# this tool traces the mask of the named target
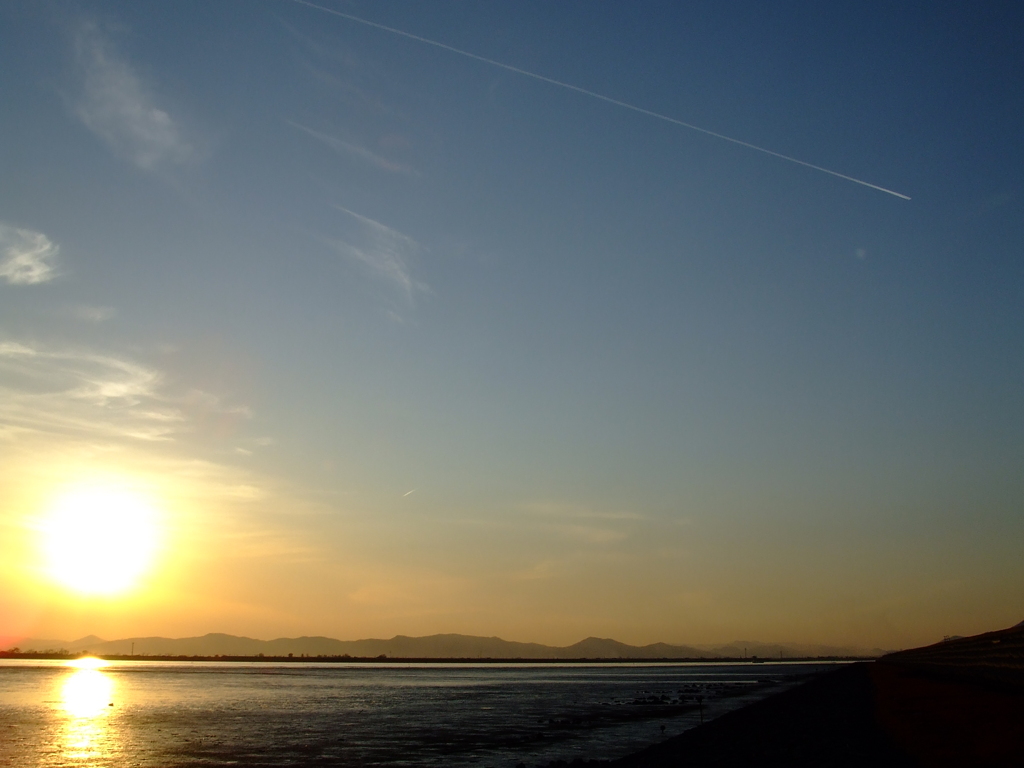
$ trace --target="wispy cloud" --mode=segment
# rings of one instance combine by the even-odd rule
[[[643,521],[647,519],[644,515],[629,510],[597,510],[585,505],[551,501],[538,501],[523,505],[523,510],[529,514],[552,519],[620,521]]]
[[[411,302],[417,291],[429,291],[428,285],[412,278],[409,262],[420,249],[419,244],[411,238],[379,222],[340,206],[334,207],[346,214],[355,225],[354,235],[357,243],[341,240],[328,241],[338,252],[359,263],[376,276],[397,286]]]
[[[597,510],[585,505],[548,501],[539,501],[523,505],[523,511],[538,522],[545,529],[566,539],[587,545],[605,545],[621,541],[628,538],[629,532],[637,524],[645,521],[645,516],[628,510]]]
[[[416,170],[406,165],[388,159],[379,155],[364,147],[347,142],[337,137],[317,131],[288,119],[288,124],[314,138],[326,145],[337,153],[347,155],[387,171],[412,176],[420,176]]]
[[[109,42],[94,24],[84,24],[80,30],[76,40],[78,59],[84,77],[84,87],[75,111],[87,127],[108,144],[115,153],[128,159],[141,169],[153,170],[162,165],[183,163],[193,156],[195,150],[184,138],[180,127],[166,110],[157,106],[155,98],[128,62],[117,56]]]
[[[322,43],[282,20],[282,25],[298,45],[297,58],[301,65],[310,75],[314,82],[327,91],[333,105],[343,101],[347,112],[356,112],[397,119],[405,123],[410,121],[395,105],[387,103],[380,97],[382,89],[374,84],[388,76],[378,60],[360,57],[350,47],[338,46],[336,37],[331,37],[331,44]]]
[[[551,85],[578,93],[603,102],[657,119],[780,159],[906,200],[910,200],[910,196],[781,153],[680,120],[675,118],[568,83],[466,51],[447,44],[313,3],[308,0],[293,0],[293,2],[369,27],[434,47]]]
[[[0,422],[10,434],[21,432],[72,434],[97,439],[126,439],[152,441],[172,440],[175,435],[194,430],[198,420],[213,413],[232,418],[248,418],[250,414],[244,407],[228,407],[213,395],[193,390],[177,397],[166,391],[164,375],[159,371],[125,358],[79,350],[55,350],[36,345],[8,341],[0,343]]]
[[[36,284],[49,281],[57,275],[53,262],[59,252],[59,247],[51,241],[45,234],[31,230],[18,228],[0,223],[0,276],[10,284]]]
[[[114,308],[105,306],[77,305],[68,309],[68,314],[75,319],[89,322],[98,323],[103,322],[112,318],[117,314]]]

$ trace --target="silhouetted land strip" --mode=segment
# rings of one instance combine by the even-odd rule
[[[625,758],[608,763],[576,761],[580,765],[603,765],[618,768],[720,768],[738,766],[834,767],[861,766],[943,768],[957,766],[1024,766],[1024,627],[1018,627],[896,653],[870,663],[858,663],[825,673],[803,684],[760,701]]]
[[[384,663],[461,664],[580,664],[594,663],[655,665],[669,663],[718,664],[726,663],[739,664],[779,663],[779,660],[740,658],[653,658],[603,657],[583,658],[516,658],[458,657],[447,658],[427,657],[401,657],[379,656],[372,657],[338,656],[270,656],[263,655],[245,656],[193,655],[103,654],[52,652],[22,652],[0,651],[0,659],[74,660],[85,657],[94,657],[109,661],[140,661],[282,663]],[[863,660],[864,657],[787,657],[782,661],[786,663],[842,662]]]
[[[635,646],[609,638],[589,637],[565,647],[450,633],[416,637],[397,635],[388,639],[378,638],[343,640],[320,636],[283,637],[267,640],[217,633],[208,633],[202,636],[174,638],[154,636],[132,637],[108,640],[92,635],[70,641],[34,638],[3,638],[0,650],[28,652],[87,652],[97,655],[137,655],[187,657],[252,657],[261,654],[266,657],[324,657],[428,659],[519,659],[527,660],[580,659],[734,659],[739,657],[781,659],[860,656],[875,659],[886,652],[879,649],[862,649],[824,646],[790,647],[786,645],[739,641],[724,646],[703,648],[662,643]]]

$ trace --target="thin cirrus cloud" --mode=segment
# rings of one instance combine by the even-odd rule
[[[345,141],[334,136],[317,131],[288,119],[288,124],[321,142],[339,154],[347,155],[386,171],[415,177],[420,176],[418,172],[410,167],[383,157],[363,147]]]
[[[69,309],[67,313],[74,319],[94,323],[100,323],[111,319],[116,316],[117,312],[113,307],[105,306],[77,305]]]
[[[17,285],[28,285],[46,282],[54,278],[57,274],[54,263],[60,248],[41,232],[0,224],[0,275],[7,283]]]
[[[577,542],[590,545],[603,545],[618,542],[628,538],[628,530],[638,523],[646,522],[645,516],[627,510],[596,510],[584,505],[553,502],[536,502],[525,505],[524,510],[542,528],[552,533]]]
[[[125,358],[85,350],[49,349],[39,345],[7,341],[0,344],[0,436],[9,438],[22,432],[56,434],[94,439],[127,439],[149,441],[169,441],[181,434],[195,430],[200,422],[214,417],[236,419],[250,417],[248,408],[227,406],[214,396],[194,390],[178,396],[168,393],[163,374],[159,371]]]
[[[110,43],[94,24],[85,24],[79,32],[76,42],[78,61],[83,73],[84,86],[76,107],[77,115],[88,128],[105,142],[118,155],[126,158],[142,170],[154,170],[160,167],[184,163],[194,156],[194,149],[184,137],[180,127],[166,110],[156,106],[155,98],[128,62],[114,52]]]
[[[410,302],[417,291],[430,291],[427,285],[413,278],[409,262],[420,249],[419,244],[411,238],[377,221],[340,206],[333,207],[346,214],[354,225],[353,234],[356,243],[345,240],[329,240],[329,244],[343,255],[360,264],[376,277],[395,285]]]

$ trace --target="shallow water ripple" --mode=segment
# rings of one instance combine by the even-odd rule
[[[708,718],[763,697],[824,667],[819,664],[360,664],[157,662],[114,662],[102,669],[74,669],[60,662],[3,661],[0,670],[0,764],[30,768],[106,767],[193,768],[212,766],[489,766],[511,768],[521,763],[532,766],[560,759],[617,757],[681,732]]]

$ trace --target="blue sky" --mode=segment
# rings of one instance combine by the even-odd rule
[[[25,551],[50,489],[103,473],[154,486],[173,535],[147,600],[93,603],[36,588],[30,556],[6,567],[9,634],[325,634],[343,637],[456,631],[558,643],[597,633],[633,642],[756,639],[900,646],[1019,622],[1024,576],[1019,557],[1024,479],[1022,195],[1024,94],[1020,9],[1011,4],[834,7],[808,3],[322,3],[326,6],[753,144],[910,196],[909,201],[293,1],[211,3],[15,2],[0,12],[0,379],[5,493],[0,510],[9,546]]]

